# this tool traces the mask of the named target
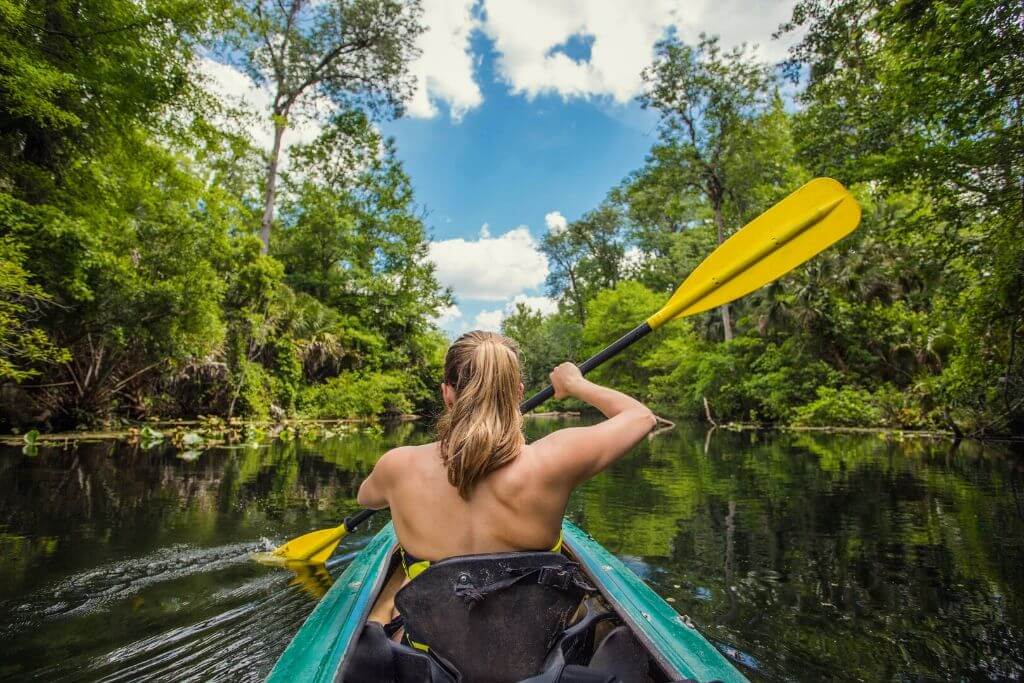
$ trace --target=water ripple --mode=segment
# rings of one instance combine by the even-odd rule
[[[71,576],[33,594],[24,602],[0,604],[0,610],[5,610],[14,615],[27,615],[0,631],[0,639],[12,630],[30,626],[38,615],[48,619],[87,615],[101,610],[111,603],[134,595],[155,584],[177,580],[199,573],[213,572],[249,561],[249,555],[263,548],[264,544],[260,542],[231,544],[212,548],[198,548],[182,545],[162,548],[147,556],[115,562]]]

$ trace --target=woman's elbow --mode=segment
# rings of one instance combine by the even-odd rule
[[[386,506],[386,502],[382,503],[379,496],[374,495],[373,486],[369,477],[361,484],[357,494],[357,503],[364,508],[378,509]]]
[[[650,409],[643,405],[641,405],[636,410],[637,414],[636,419],[638,423],[643,425],[645,429],[645,433],[651,431],[656,427],[658,419],[656,415]]]

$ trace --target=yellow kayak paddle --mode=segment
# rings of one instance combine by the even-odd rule
[[[861,219],[861,209],[850,193],[838,182],[829,178],[818,178],[809,182],[753,220],[723,243],[699,265],[677,289],[664,306],[637,327],[579,366],[582,373],[586,374],[670,320],[697,314],[733,301],[781,277],[855,230]],[[338,543],[350,532],[374,514],[376,510],[362,510],[334,528],[315,531],[290,541],[271,552],[254,555],[256,560],[278,564],[300,563],[322,564],[332,555]],[[549,386],[521,404],[521,411],[528,412],[553,396],[554,390]]]

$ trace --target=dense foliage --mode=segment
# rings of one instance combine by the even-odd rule
[[[562,308],[547,319],[522,309],[505,321],[505,330],[525,345],[531,382],[552,353],[546,347],[555,340],[579,359],[595,352],[659,308],[671,291],[721,240],[814,175],[832,175],[849,185],[864,207],[863,223],[855,234],[789,276],[719,312],[704,314],[645,339],[637,350],[597,371],[599,379],[635,392],[666,413],[711,419],[783,424],[945,428],[977,435],[1024,431],[1024,123],[1024,8],[1018,3],[989,0],[968,3],[867,0],[840,3],[801,0],[784,31],[804,32],[785,70],[802,87],[792,114],[781,99],[782,75],[763,70],[741,49],[724,53],[712,38],[691,46],[670,38],[660,46],[641,101],[659,113],[658,138],[643,167],[628,175],[595,211],[544,241],[553,270],[547,286]]]
[[[111,417],[190,416],[207,413],[261,417],[289,414],[352,416],[428,408],[444,339],[429,320],[449,299],[424,260],[426,232],[413,200],[409,180],[366,114],[378,110],[359,98],[363,73],[338,60],[314,74],[340,108],[315,142],[297,150],[283,181],[273,254],[267,255],[259,234],[268,178],[262,154],[232,121],[233,112],[207,94],[200,71],[199,48],[266,26],[255,4],[185,0],[84,0],[74,3],[1,0],[0,9],[0,378],[6,427],[37,423],[69,428]],[[360,68],[385,70],[396,84],[404,81],[408,49],[363,38],[370,29],[380,32],[378,9],[403,13],[401,3],[354,0],[314,11],[320,21],[350,28],[357,46],[344,52]],[[411,2],[405,30],[414,36],[417,7]],[[303,50],[327,49],[305,41]],[[311,57],[291,51],[298,63]]]
[[[445,340],[431,320],[450,300],[426,258],[425,226],[391,141],[381,139],[372,118],[400,114],[412,82],[407,68],[423,25],[417,0],[341,0],[329,3],[251,0],[0,0],[0,399],[3,427],[83,425],[112,416],[135,418],[212,414],[255,416],[352,416],[431,409]],[[640,102],[658,114],[657,139],[646,160],[590,212],[542,240],[550,268],[548,288],[561,310],[545,317],[521,305],[503,324],[525,348],[527,383],[538,387],[556,362],[586,357],[656,310],[682,278],[731,233],[814,175],[831,175],[848,184],[865,207],[861,230],[791,275],[728,307],[667,328],[600,371],[599,378],[638,394],[668,414],[776,424],[938,427],[980,435],[1024,429],[1024,8],[1006,1],[800,0],[783,31],[803,37],[781,71],[757,63],[743,47],[726,52],[713,37],[686,44],[673,36],[659,45]],[[272,149],[257,148],[249,119],[209,94],[200,68],[206,55],[219,53],[272,91]],[[291,149],[287,167],[279,163],[285,132],[310,115],[324,123],[319,139]]]

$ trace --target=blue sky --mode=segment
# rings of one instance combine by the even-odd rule
[[[641,86],[640,71],[649,62],[655,41],[672,32],[692,41],[702,32],[721,35],[724,44],[757,43],[765,61],[781,59],[787,47],[769,36],[792,9],[790,0],[720,0],[716,2],[661,0],[627,3],[592,0],[434,0],[424,3],[431,34],[424,44],[424,64],[420,66],[421,88],[408,117],[382,125],[384,132],[397,140],[398,153],[413,180],[418,200],[425,208],[440,280],[454,290],[457,305],[440,318],[442,326],[452,334],[476,327],[498,328],[502,316],[517,299],[545,311],[554,306],[545,296],[546,261],[536,252],[540,238],[562,220],[573,221],[600,203],[608,191],[642,163],[655,138],[656,114],[641,109],[635,98]],[[464,12],[452,10],[462,2]]]
[[[510,93],[494,72],[494,54],[490,40],[480,34],[474,38],[474,53],[482,57],[475,71],[485,102],[454,122],[446,113],[429,119],[408,117],[382,125],[383,132],[396,138],[400,157],[414,181],[418,199],[432,211],[429,220],[436,238],[475,237],[483,223],[489,223],[492,233],[524,224],[536,229],[544,226],[544,215],[556,209],[571,220],[599,203],[609,188],[620,181],[626,172],[639,166],[653,141],[657,116],[634,103],[618,104],[601,100],[565,99],[557,95],[541,95],[532,99]]]
[[[416,85],[404,119],[380,123],[383,132],[396,140],[398,153],[414,184],[417,202],[426,209],[431,242],[429,252],[441,282],[452,289],[457,303],[437,319],[452,335],[476,327],[497,329],[505,312],[518,300],[546,312],[555,304],[543,295],[548,263],[537,247],[547,230],[558,230],[601,202],[609,190],[641,165],[655,138],[656,115],[640,108],[635,99],[642,89],[641,71],[650,63],[656,42],[670,33],[692,43],[703,33],[718,35],[726,48],[746,42],[766,62],[779,62],[797,36],[773,41],[772,32],[791,15],[792,0],[422,0],[425,31],[419,39],[420,56],[409,65]],[[213,91],[266,119],[271,95],[229,65],[206,59],[205,70]],[[295,120],[285,136],[285,146],[315,139],[320,122]],[[251,128],[257,143],[269,149],[271,125]]]
[[[454,121],[445,107],[433,119],[406,117],[383,125],[383,131],[397,140],[398,154],[414,183],[417,200],[428,212],[427,220],[432,240],[441,241],[458,238],[479,243],[482,228],[495,239],[513,229],[526,227],[538,243],[548,228],[544,217],[556,211],[570,222],[600,203],[609,189],[620,182],[627,172],[640,166],[653,140],[656,116],[633,102],[620,104],[602,99],[566,99],[553,93],[534,97],[513,94],[495,72],[495,55],[492,42],[479,32],[473,39],[473,53],[480,56],[474,71],[483,96],[483,104]],[[534,300],[544,294],[543,275],[537,268],[536,285],[520,288],[498,301],[498,291],[484,300],[475,298],[472,283],[457,280],[446,283],[457,286],[458,317],[446,317],[442,324],[452,333],[473,327],[482,312],[503,310],[510,298],[520,293]],[[498,317],[492,313],[478,322],[494,323]],[[471,247],[464,251],[466,259],[475,257]]]

